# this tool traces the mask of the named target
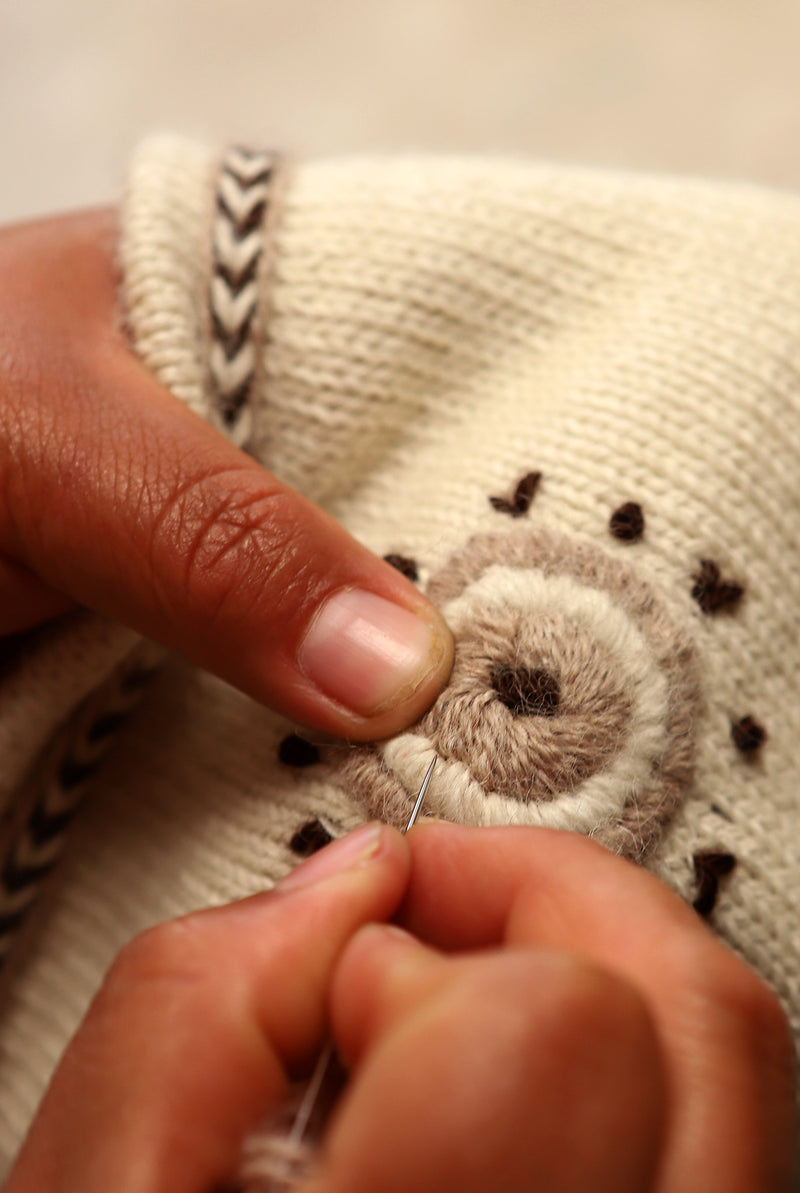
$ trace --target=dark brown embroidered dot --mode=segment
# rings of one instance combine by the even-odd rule
[[[764,727],[751,716],[747,715],[736,721],[731,721],[731,737],[737,749],[743,753],[750,754],[757,750],[767,740],[767,732]]]
[[[282,740],[279,746],[278,753],[280,761],[286,765],[299,768],[307,767],[316,764],[320,758],[319,751],[316,746],[295,734],[291,734]]]
[[[308,822],[295,832],[290,841],[290,847],[293,852],[303,857],[307,857],[321,849],[333,840],[333,836],[317,818]]]
[[[553,717],[557,712],[560,694],[558,680],[546,671],[518,667],[504,666],[493,672],[491,676],[492,686],[501,702],[516,716],[536,716]]]
[[[490,496],[489,500],[494,509],[500,512],[506,513],[515,518],[523,516],[529,509],[541,480],[541,471],[527,473],[517,484],[511,499],[503,497]]]
[[[641,539],[644,531],[645,523],[644,515],[641,506],[634,502],[626,502],[613,512],[610,519],[609,528],[613,536],[621,540],[631,542]]]
[[[417,581],[419,577],[418,568],[415,560],[395,553],[390,553],[383,556],[384,561],[388,563],[393,567],[404,575],[413,582]]]
[[[710,560],[700,560],[700,569],[694,578],[695,582],[691,594],[705,613],[714,613],[723,609],[731,609],[738,603],[744,592],[744,587],[740,583],[722,579],[719,565]]]
[[[708,850],[695,853],[693,860],[697,892],[692,906],[703,917],[710,915],[715,906],[719,890],[720,881],[730,875],[737,863],[734,855],[725,852]]]

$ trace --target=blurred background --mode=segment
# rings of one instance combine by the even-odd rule
[[[408,150],[520,153],[585,163],[748,179],[800,189],[800,0],[126,0],[0,0],[1,221],[112,199],[117,194],[128,154],[140,135],[153,130],[175,130],[215,140],[242,140],[306,155]]]

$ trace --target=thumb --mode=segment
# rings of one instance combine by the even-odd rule
[[[203,911],[150,929],[130,943],[118,957],[57,1069],[4,1190],[8,1193],[97,1193],[111,1189],[119,1193],[188,1193],[221,1188],[234,1171],[244,1136],[266,1115],[273,1114],[286,1093],[288,1073],[304,1064],[320,1042],[331,971],[348,938],[365,922],[392,914],[403,894],[410,860],[401,836],[385,826],[369,825],[317,853],[274,890],[225,907]]]
[[[0,576],[36,589],[35,607],[49,607],[42,593],[55,592],[124,623],[165,644],[290,717],[328,732],[360,739],[383,737],[413,721],[432,701],[449,673],[453,643],[438,613],[405,578],[352,539],[336,522],[233,446],[164,390],[133,356],[115,323],[114,226],[110,213],[91,213],[5,231],[0,236],[0,525]]]

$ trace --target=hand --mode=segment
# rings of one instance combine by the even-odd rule
[[[754,975],[713,938],[694,913],[652,877],[579,837],[533,829],[465,829],[429,823],[403,838],[384,826],[373,839],[349,837],[315,856],[274,892],[151,930],[122,953],[63,1060],[3,1193],[207,1193],[232,1177],[242,1137],[284,1094],[286,1070],[310,1059],[321,1040],[327,1004],[338,1046],[352,1067],[352,1080],[326,1137],[318,1166],[298,1193],[649,1193],[787,1193],[791,1164],[794,1090],[788,1033],[778,1003]],[[361,926],[395,914],[405,927]]]
[[[582,837],[534,829],[467,829],[433,822],[410,833],[413,869],[400,920],[404,927],[427,944],[387,927],[370,927],[355,935],[337,966],[332,993],[333,1032],[354,1077],[328,1139],[321,1169],[301,1193],[540,1193],[784,1193],[789,1188],[794,1140],[794,1081],[790,1035],[778,1001],[749,969],[715,939],[693,911],[655,878]]]
[[[369,825],[315,854],[272,891],[225,907],[199,912],[145,932],[121,952],[60,1064],[2,1193],[210,1193],[227,1184],[236,1170],[243,1138],[286,1096],[288,1069],[310,1064],[323,1039],[326,997],[336,959],[353,932],[368,921],[392,916],[407,884],[410,859],[405,837],[385,826]]]
[[[134,356],[119,329],[114,265],[115,217],[108,211],[0,230],[0,635],[25,629],[77,603],[101,612],[182,653],[295,720],[359,740],[386,736],[412,723],[433,700],[450,671],[452,643],[439,614],[402,575],[355,542],[340,526],[224,440],[157,384]]]

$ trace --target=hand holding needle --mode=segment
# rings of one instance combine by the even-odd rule
[[[289,1144],[301,1144],[325,1080],[333,1061],[334,1051],[332,1043],[328,1042],[320,1055],[298,1109],[288,1135]],[[436,763],[436,757],[434,757],[425,775],[408,822],[403,832],[407,833],[413,826],[421,810]]]
[[[240,1183],[237,1193],[284,1193],[300,1180],[307,1158],[305,1137],[322,1093],[336,1072],[336,1056],[333,1044],[329,1041],[322,1050],[303,1094],[294,1118],[287,1133],[279,1138],[273,1132],[265,1137],[255,1136],[246,1144],[244,1162],[240,1171]],[[408,832],[416,821],[423,805],[436,762],[434,757],[426,773],[404,832]]]

